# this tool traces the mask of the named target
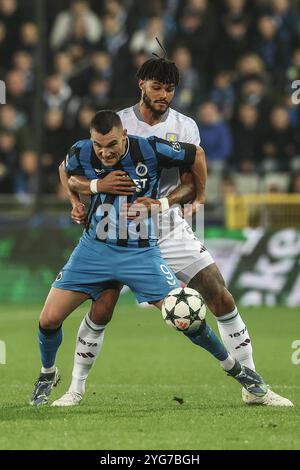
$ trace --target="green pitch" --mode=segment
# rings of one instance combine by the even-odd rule
[[[85,399],[79,407],[64,409],[45,407],[38,409],[30,407],[27,403],[39,370],[39,359],[36,336],[36,328],[39,311],[39,306],[2,306],[0,312],[0,340],[5,341],[7,349],[7,365],[0,365],[0,449],[7,449],[197,449],[300,449],[299,423],[300,415],[300,365],[292,365],[292,341],[300,340],[300,311],[281,308],[275,309],[249,309],[243,313],[254,343],[256,364],[258,369],[275,390],[293,400],[296,405],[294,409],[280,409],[256,407],[242,405],[240,387],[221,370],[218,364],[205,352],[196,347],[180,334],[165,326],[156,309],[139,309],[133,304],[123,304],[119,306],[107,331],[102,353],[90,376]],[[64,327],[64,342],[60,349],[57,362],[62,375],[62,383],[53,391],[52,399],[57,398],[68,388],[72,366],[75,333],[87,307],[79,310],[66,321]],[[209,314],[209,322],[216,330],[214,321]]]

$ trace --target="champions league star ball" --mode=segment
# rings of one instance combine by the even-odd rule
[[[187,287],[185,288],[177,288],[171,291],[167,296],[164,301],[162,309],[162,315],[166,323],[179,331],[184,332],[192,333],[198,330],[201,325],[204,321],[206,313],[206,307],[204,301],[200,295],[196,290]]]

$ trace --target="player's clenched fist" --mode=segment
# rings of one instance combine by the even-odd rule
[[[74,205],[73,206],[71,213],[71,217],[75,222],[79,224],[83,224],[85,223],[87,214],[85,206],[83,203],[78,203]]]

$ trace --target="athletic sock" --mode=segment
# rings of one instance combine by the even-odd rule
[[[253,351],[247,328],[240,315],[236,307],[231,313],[217,318],[218,327],[222,341],[232,356],[241,363],[253,370],[255,370],[255,366],[253,358]]]
[[[103,343],[105,326],[101,326],[97,325],[91,321],[88,314],[87,314],[83,320],[79,328],[76,343],[72,376],[72,380],[69,391],[75,392],[84,395],[85,391],[85,383],[89,373],[96,359],[100,352]]]
[[[42,328],[39,324],[39,330],[38,335],[40,354],[41,354],[42,368],[41,373],[53,373],[55,370],[55,360],[58,348],[61,344],[63,336],[62,333],[62,329],[60,326],[58,329],[50,330]]]
[[[186,333],[185,334],[194,344],[203,348],[212,354],[215,358],[219,360],[222,367],[226,370],[230,370],[234,366],[235,362],[219,339],[207,323],[205,322],[200,328],[198,332],[194,334],[190,334]]]

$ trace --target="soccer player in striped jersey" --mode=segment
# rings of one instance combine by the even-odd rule
[[[168,226],[171,212],[176,229],[181,232],[181,239],[165,236],[159,239],[158,243],[163,257],[179,279],[199,292],[216,318],[220,334],[224,344],[232,356],[251,369],[255,370],[251,343],[248,330],[239,312],[232,296],[227,289],[223,278],[211,255],[199,239],[195,237],[189,225],[182,217],[176,204],[185,204],[194,198],[194,183],[190,172],[186,169],[171,168],[162,170],[158,195],[158,199],[148,198],[138,199],[146,206],[157,204],[162,210],[162,227]],[[152,135],[172,141],[181,141],[199,145],[200,137],[198,128],[194,120],[176,111],[170,107],[179,78],[179,73],[175,64],[165,59],[154,58],[145,62],[137,73],[141,95],[140,103],[119,112],[123,125],[128,133],[148,137]],[[87,350],[79,340],[85,334],[85,323],[83,322],[78,332],[70,392],[82,396],[85,390],[85,381],[96,357],[91,360],[80,356]],[[111,316],[119,295],[119,290],[110,290],[102,294],[102,298],[95,302],[87,317],[96,324],[101,325]],[[75,221],[82,223],[86,216],[85,209],[77,193],[82,189],[79,179],[70,178],[68,188],[64,165],[61,165],[60,172],[62,181],[67,189],[72,205],[72,216]],[[243,388],[242,393],[243,401],[249,404],[254,403],[275,406],[290,406],[291,402],[270,390],[263,398],[252,395]],[[118,176],[111,175],[104,188],[105,178],[102,182],[103,192],[118,194],[124,188],[120,187]],[[70,395],[70,404],[74,404]],[[169,204],[170,210],[165,210]],[[64,403],[68,404],[68,398]]]
[[[203,202],[206,174],[205,156],[202,149],[192,144],[182,143],[173,143],[154,137],[146,139],[135,136],[128,136],[122,125],[120,117],[113,111],[106,110],[97,113],[91,122],[91,139],[78,142],[73,146],[65,162],[65,168],[69,175],[86,177],[84,191],[92,196],[91,205],[85,230],[77,246],[52,286],[41,314],[39,328],[39,340],[42,368],[31,398],[31,404],[36,406],[47,404],[52,388],[58,383],[59,375],[55,364],[56,354],[62,341],[62,324],[69,314],[87,299],[97,300],[106,289],[116,289],[123,284],[129,285],[139,302],[149,302],[161,309],[164,297],[173,289],[179,286],[179,282],[172,270],[166,264],[157,245],[157,236],[155,232],[154,216],[149,216],[147,207],[141,217],[127,218],[127,210],[123,211],[124,204],[134,206],[139,194],[145,197],[156,197],[158,191],[160,171],[165,168],[190,166],[195,183],[195,200],[199,203]],[[246,388],[259,396],[267,394],[268,387],[258,374],[232,358],[220,341],[207,324],[203,322],[198,331],[185,334],[193,343],[206,349],[219,361],[224,370]],[[104,329],[105,324],[100,325],[94,324],[90,318],[85,318],[85,327],[89,332],[89,337],[80,338],[81,345],[89,347],[86,357],[90,359],[97,355],[102,343],[100,336]],[[106,194],[101,192],[101,183],[111,172],[118,172],[121,179],[124,173],[123,189],[132,191],[130,195]]]

